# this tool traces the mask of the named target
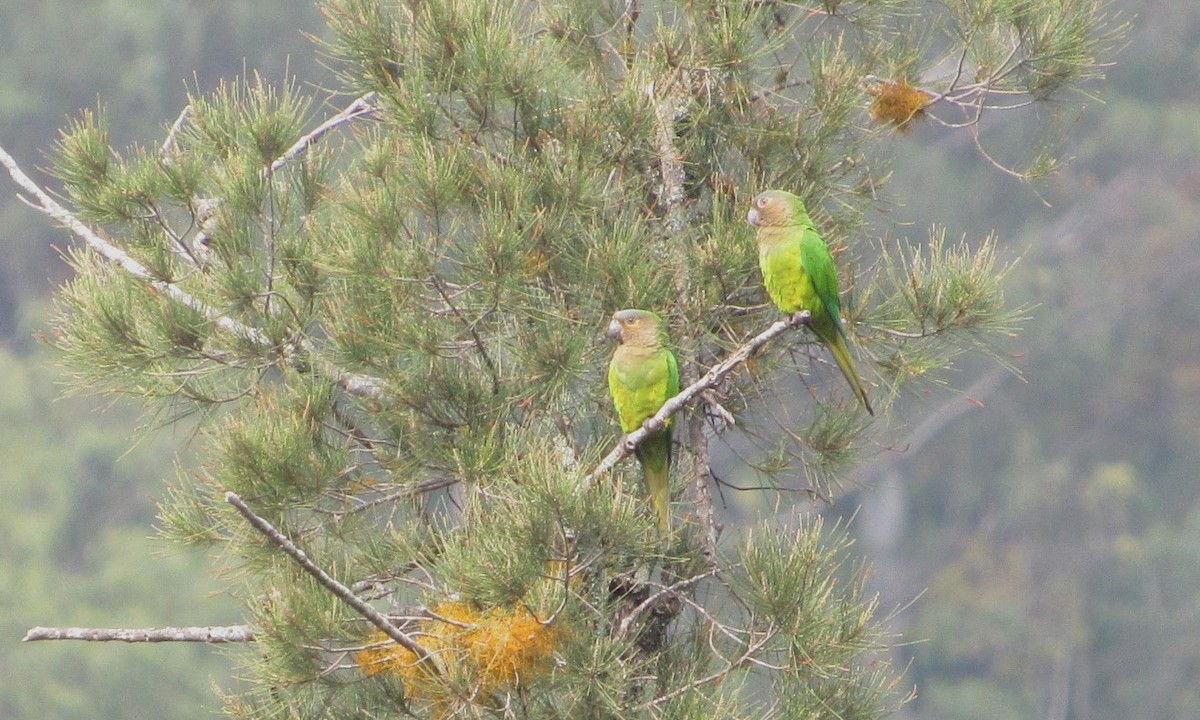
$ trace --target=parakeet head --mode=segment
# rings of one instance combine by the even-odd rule
[[[607,336],[621,344],[626,344],[638,346],[656,346],[660,344],[661,338],[661,319],[654,313],[638,309],[625,309],[614,313],[607,330]]]
[[[761,193],[754,198],[747,218],[749,224],[755,227],[780,227],[810,222],[804,203],[798,196],[783,190],[769,190]]]

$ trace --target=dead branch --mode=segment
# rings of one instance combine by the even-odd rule
[[[659,603],[665,598],[678,596],[685,589],[703,580],[718,575],[716,566],[701,574],[680,580],[668,586],[663,586],[653,594],[649,595],[625,615],[620,622],[615,635],[618,639],[625,638],[633,624],[647,611]]]
[[[32,627],[23,638],[23,642],[50,640],[77,640],[97,642],[122,642],[133,643],[182,642],[223,643],[252,642],[256,639],[251,625],[233,625],[229,626],[174,627],[134,629],[123,628],[43,627]]]
[[[376,96],[375,92],[369,92],[357,98],[339,113],[325,121],[315,129],[299,139],[286,151],[276,159],[265,173],[273,173],[278,170],[328,133],[341,125],[345,124],[362,117],[375,114],[378,109],[372,104]]]
[[[660,164],[661,184],[659,189],[658,208],[663,215],[668,235],[674,235],[682,230],[684,223],[682,208],[685,197],[684,185],[686,178],[681,155],[676,147],[675,140],[676,136],[675,123],[685,110],[685,100],[679,88],[673,82],[670,87],[663,89],[661,97],[656,93],[656,89],[652,84],[647,90],[647,94],[655,104],[655,124],[656,146]]]
[[[164,141],[160,147],[159,153],[159,157],[165,160],[174,149],[177,136],[182,130],[186,122],[190,119],[194,112],[194,107],[190,104],[185,106],[171,126]]]
[[[246,341],[265,347],[274,347],[271,339],[260,330],[221,313],[176,285],[156,278],[150,270],[116,245],[85,224],[42,189],[21,169],[14,159],[4,148],[0,146],[0,161],[14,181],[34,199],[20,197],[27,205],[57,221],[96,252],[125,272],[175,301],[202,314],[218,327]],[[323,363],[318,365],[319,370],[332,378],[348,393],[382,402],[387,402],[388,394],[382,379],[343,371]],[[311,355],[314,348],[311,342],[302,339],[292,345],[277,348],[285,360],[298,359],[300,355]]]
[[[385,616],[311,561],[303,551],[265,519],[253,512],[235,492],[225,492],[226,501],[233,505],[252,526],[282,550],[323,586],[365,618],[394,641],[411,652],[422,662],[428,662],[441,673],[442,669],[435,656],[402,631]]]

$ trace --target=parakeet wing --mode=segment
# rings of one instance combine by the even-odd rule
[[[810,227],[802,229],[804,234],[800,243],[800,248],[802,264],[816,293],[839,335],[845,338],[845,331],[842,323],[840,311],[839,282],[837,272],[832,255],[824,241],[814,229]]]

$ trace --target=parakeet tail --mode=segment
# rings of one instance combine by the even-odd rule
[[[670,434],[665,432],[658,435],[646,438],[638,447],[637,455],[642,467],[648,494],[656,512],[663,537],[669,536],[671,525],[669,469],[671,444]]]
[[[856,372],[844,337],[835,329],[825,333],[817,333],[829,349],[841,371],[868,413],[873,416],[875,414],[859,377]]]

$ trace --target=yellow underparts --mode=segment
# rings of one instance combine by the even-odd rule
[[[779,243],[770,245],[764,244],[760,249],[760,264],[764,277],[764,284],[769,296],[781,312],[790,315],[801,310],[807,310],[816,318],[824,312],[823,305],[802,263],[801,254],[796,247]]]

